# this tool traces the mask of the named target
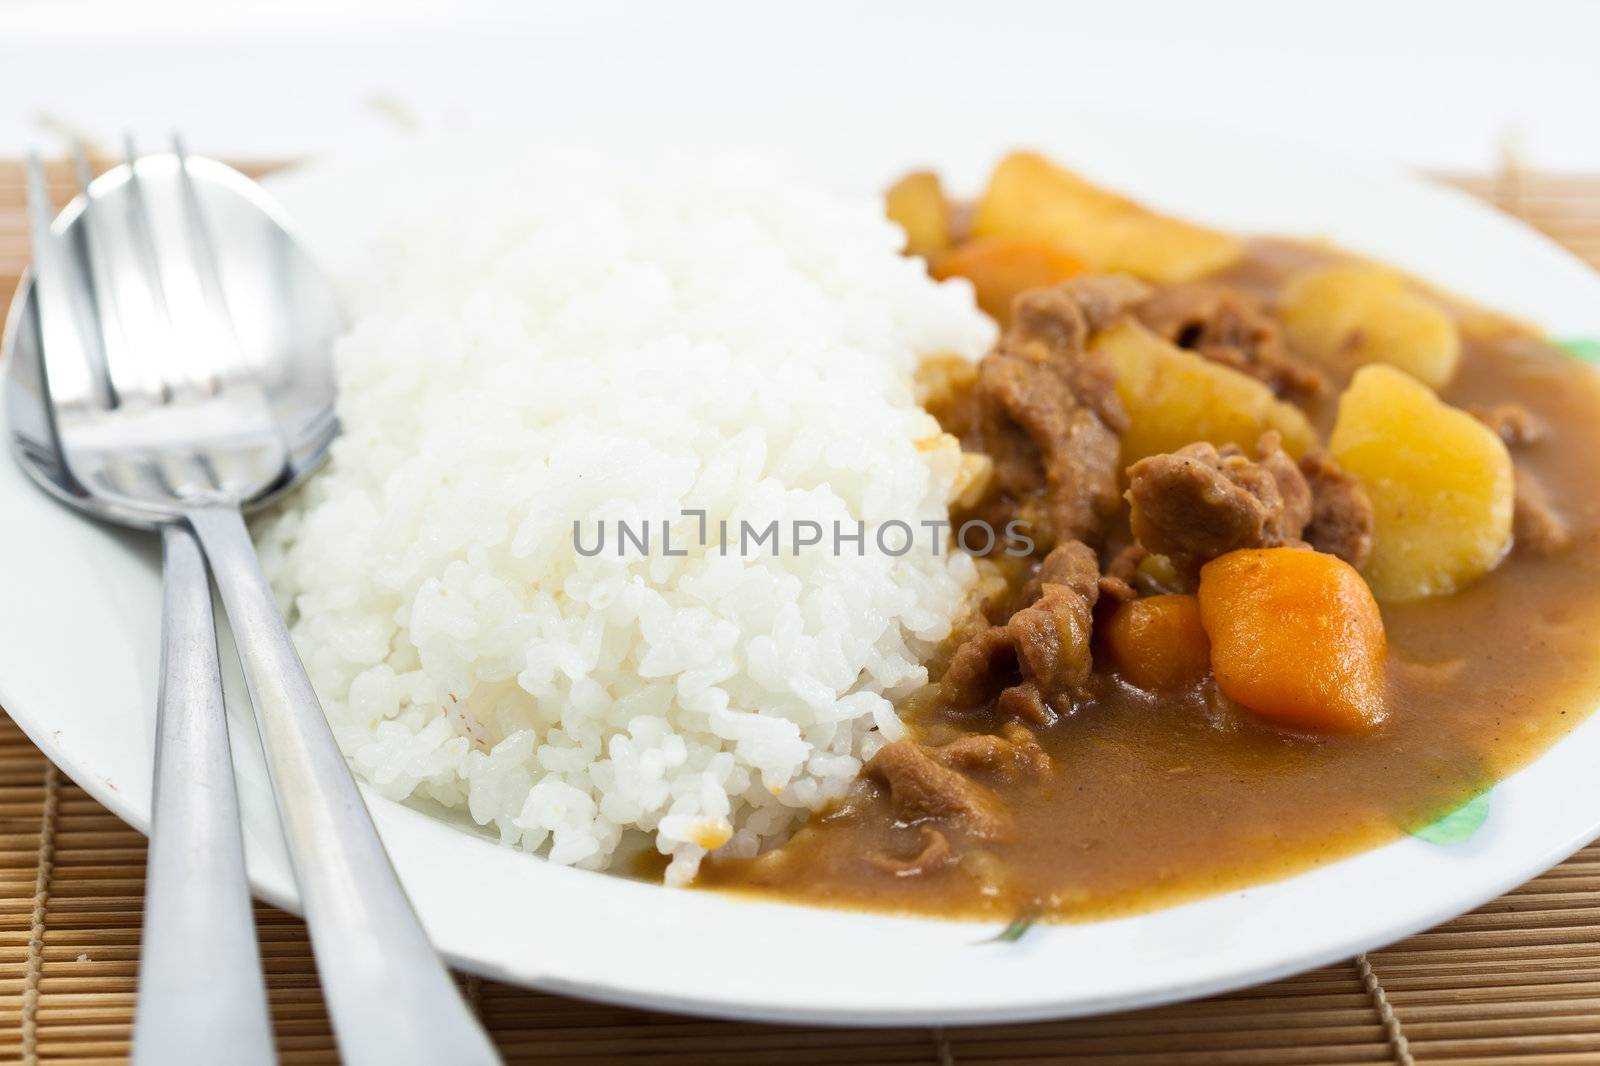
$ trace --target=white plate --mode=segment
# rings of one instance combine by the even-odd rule
[[[1487,823],[1468,844],[1445,850],[1410,838],[1291,879],[1140,917],[1078,926],[1037,927],[1016,944],[986,942],[994,926],[842,913],[679,891],[549,865],[406,807],[368,796],[373,815],[431,936],[457,965],[484,976],[596,999],[718,1016],[856,1024],[951,1024],[1067,1016],[1170,1001],[1267,980],[1374,948],[1477,906],[1547,868],[1600,833],[1600,721],[1597,716],[1495,791]],[[1287,147],[1125,116],[1058,116],[1033,128],[963,135],[938,122],[788,144],[803,171],[850,190],[871,189],[902,165],[932,163],[972,183],[1008,142],[1030,142],[1112,184],[1174,211],[1239,230],[1328,235],[1564,335],[1600,336],[1600,278],[1543,237],[1457,193],[1403,175],[1363,172]],[[104,805],[141,830],[148,826],[160,583],[151,541],[91,525],[43,497],[7,461],[0,463],[0,702],[53,761]],[[391,212],[420,189],[449,190],[447,154],[431,143],[340,160],[272,182],[332,268],[341,269]],[[264,898],[293,910],[295,895],[246,704],[229,700],[253,883]],[[609,130],[612,143],[653,147],[661,131]]]

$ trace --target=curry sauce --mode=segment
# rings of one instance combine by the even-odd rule
[[[1559,551],[1540,552],[1518,542],[1495,568],[1453,594],[1383,604],[1386,718],[1371,731],[1341,735],[1286,728],[1223,699],[1209,681],[1177,691],[1146,692],[1121,680],[1096,647],[1092,676],[1060,714],[1026,724],[1049,763],[1045,773],[1000,773],[980,765],[968,771],[1007,813],[1004,831],[967,837],[953,832],[947,862],[914,863],[931,846],[927,822],[898,815],[886,783],[865,776],[847,797],[811,819],[787,844],[755,859],[711,859],[701,871],[700,884],[820,904],[955,916],[1041,914],[1067,920],[1122,915],[1282,877],[1382,844],[1447,812],[1540,754],[1600,703],[1600,499],[1593,490],[1600,447],[1600,375],[1520,326],[1446,300],[1461,337],[1460,364],[1438,396],[1461,410],[1511,404],[1542,429],[1539,442],[1512,446],[1516,467],[1541,485],[1568,539]],[[1217,279],[1272,304],[1293,272],[1338,254],[1285,241],[1258,240]],[[931,746],[1014,728],[1015,714],[914,699],[902,712],[917,739]],[[1322,439],[1331,425],[1337,394],[1301,404]]]

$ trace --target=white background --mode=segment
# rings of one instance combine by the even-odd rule
[[[273,3],[0,0],[0,154],[61,147],[63,127],[113,145],[127,129],[148,140],[180,127],[198,152],[261,155],[297,154],[394,136],[401,126],[504,128],[511,137],[577,139],[604,126],[650,129],[664,141],[815,142],[834,134],[858,142],[887,127],[936,134],[941,122],[993,121],[1021,136],[1078,104],[1151,112],[1317,143],[1346,157],[1393,164],[1482,170],[1494,165],[1507,145],[1530,166],[1600,170],[1600,3],[1583,0],[1505,3],[1344,0],[1333,3],[1144,0],[1140,2],[885,2],[505,4],[289,0]]]

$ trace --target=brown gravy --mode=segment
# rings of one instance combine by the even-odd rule
[[[1516,401],[1546,424],[1547,439],[1512,454],[1543,483],[1575,536],[1570,548],[1548,559],[1515,550],[1496,570],[1456,595],[1382,609],[1389,642],[1389,721],[1368,736],[1315,737],[1287,732],[1249,715],[1211,705],[1201,694],[1158,697],[1112,682],[1038,735],[1054,766],[1048,776],[985,781],[1015,815],[1014,832],[964,853],[961,862],[914,876],[897,876],[870,858],[879,853],[916,853],[917,830],[895,822],[884,788],[863,780],[848,799],[809,821],[784,847],[751,860],[708,860],[700,884],[818,904],[959,916],[1038,914],[1065,919],[1096,918],[1141,911],[1293,874],[1383,843],[1437,817],[1534,758],[1600,703],[1600,499],[1594,478],[1600,451],[1600,375],[1526,331],[1475,309],[1457,307],[1464,345],[1460,372],[1441,396],[1458,407]],[[1290,267],[1331,253],[1281,241],[1257,241],[1226,280],[1270,295]],[[935,741],[1000,725],[936,712],[911,719],[919,738]]]

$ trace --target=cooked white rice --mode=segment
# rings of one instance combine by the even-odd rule
[[[422,797],[465,810],[507,842],[585,868],[605,868],[630,832],[651,833],[674,883],[689,880],[709,848],[748,856],[845,788],[876,747],[902,730],[890,701],[926,680],[922,659],[947,632],[975,573],[965,555],[929,551],[930,533],[899,558],[878,551],[871,531],[880,523],[944,520],[960,456],[912,397],[911,376],[920,358],[940,352],[976,357],[993,337],[964,283],[939,286],[897,252],[902,239],[873,199],[846,200],[791,181],[764,162],[724,157],[627,172],[585,156],[534,158],[497,193],[485,192],[391,233],[349,284],[353,326],[336,351],[343,431],[329,467],[260,533],[263,556],[339,741],[358,774],[390,798]],[[866,553],[817,548],[719,552],[718,520],[867,523]],[[589,559],[573,549],[574,520],[591,549],[600,521],[672,522],[675,556],[603,553]],[[701,547],[690,508],[705,510],[712,543]]]

